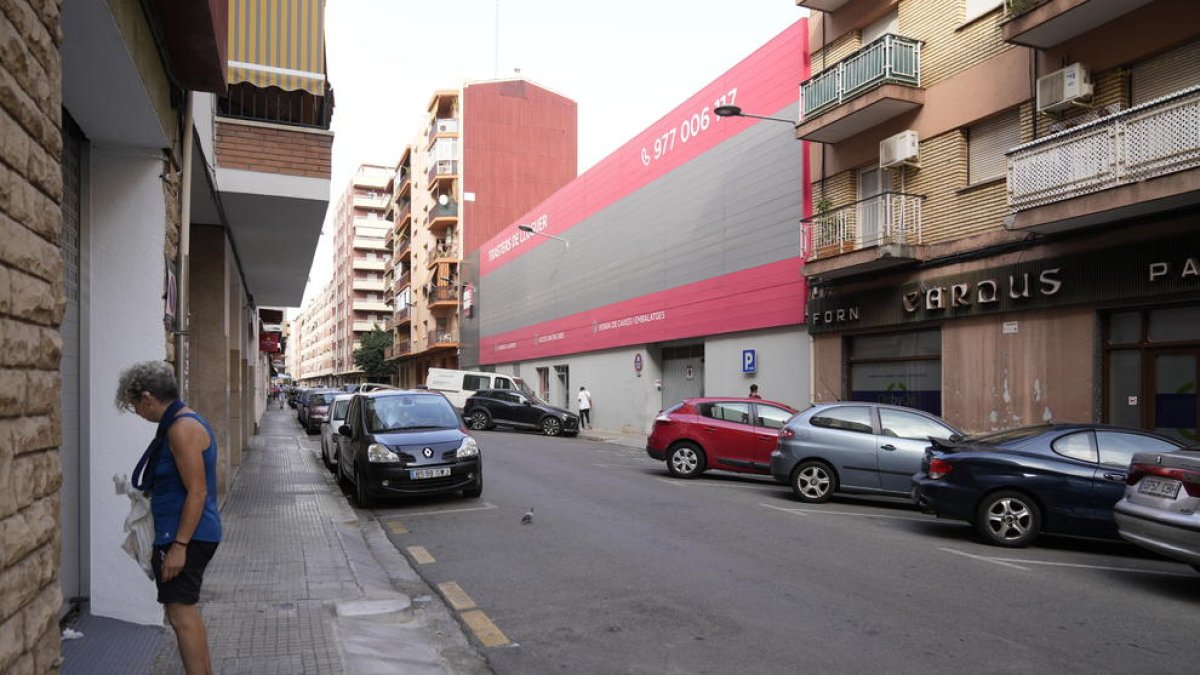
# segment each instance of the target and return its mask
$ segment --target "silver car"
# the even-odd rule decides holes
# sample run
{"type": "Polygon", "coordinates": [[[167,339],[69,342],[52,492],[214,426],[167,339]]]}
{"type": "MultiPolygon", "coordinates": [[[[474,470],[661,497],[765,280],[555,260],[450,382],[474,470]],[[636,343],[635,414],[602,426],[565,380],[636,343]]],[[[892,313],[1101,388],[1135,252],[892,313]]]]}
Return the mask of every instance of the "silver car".
{"type": "Polygon", "coordinates": [[[922,460],[931,438],[948,440],[962,438],[962,433],[936,416],[917,409],[876,403],[847,401],[817,404],[791,418],[779,433],[778,445],[771,455],[771,472],[776,479],[790,485],[797,499],[811,503],[826,502],[836,492],[857,492],[908,496],[912,488],[912,476],[920,470],[922,460]]]}
{"type": "Polygon", "coordinates": [[[1144,548],[1189,564],[1200,572],[1200,455],[1200,445],[1169,453],[1135,453],[1127,473],[1125,495],[1115,505],[1114,514],[1121,537],[1144,548]]]}
{"type": "Polygon", "coordinates": [[[336,463],[339,455],[338,446],[345,439],[337,431],[344,424],[349,404],[354,395],[350,394],[342,394],[334,397],[329,412],[329,419],[321,424],[321,445],[322,461],[330,471],[336,471],[336,463]]]}

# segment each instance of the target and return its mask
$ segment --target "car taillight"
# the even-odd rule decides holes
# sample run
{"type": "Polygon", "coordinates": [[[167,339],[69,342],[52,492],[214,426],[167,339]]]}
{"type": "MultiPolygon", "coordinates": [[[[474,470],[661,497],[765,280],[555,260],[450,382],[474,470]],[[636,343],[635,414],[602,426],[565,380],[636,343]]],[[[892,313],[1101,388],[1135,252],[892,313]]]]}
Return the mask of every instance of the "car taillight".
{"type": "Polygon", "coordinates": [[[795,437],[796,433],[792,428],[785,427],[779,430],[779,439],[790,439],[795,437]]]}
{"type": "Polygon", "coordinates": [[[1127,485],[1136,485],[1145,475],[1150,475],[1179,480],[1183,485],[1188,494],[1193,497],[1200,497],[1200,472],[1176,467],[1166,467],[1152,464],[1134,463],[1130,468],[1126,480],[1127,485]]]}
{"type": "Polygon", "coordinates": [[[930,463],[928,473],[929,478],[934,479],[939,479],[949,474],[953,469],[953,465],[945,460],[939,458],[935,458],[930,463]]]}

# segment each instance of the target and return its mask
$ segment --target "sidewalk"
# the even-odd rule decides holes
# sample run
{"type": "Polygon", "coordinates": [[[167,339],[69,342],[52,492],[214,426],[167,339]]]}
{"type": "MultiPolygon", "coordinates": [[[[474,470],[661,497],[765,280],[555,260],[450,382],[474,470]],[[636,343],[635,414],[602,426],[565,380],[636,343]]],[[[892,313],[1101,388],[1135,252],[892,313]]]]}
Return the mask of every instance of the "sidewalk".
{"type": "Polygon", "coordinates": [[[587,429],[580,432],[578,438],[607,443],[643,450],[646,448],[647,434],[591,429],[587,429]]]}
{"type": "MultiPolygon", "coordinates": [[[[372,518],[359,519],[307,443],[291,409],[267,411],[222,508],[225,538],[207,571],[201,600],[215,672],[225,674],[445,673],[473,675],[491,672],[440,598],[426,586],[372,518]]],[[[182,674],[172,632],[164,628],[136,625],[84,614],[71,626],[84,637],[63,642],[63,674],[150,672],[161,675],[182,674]]]]}

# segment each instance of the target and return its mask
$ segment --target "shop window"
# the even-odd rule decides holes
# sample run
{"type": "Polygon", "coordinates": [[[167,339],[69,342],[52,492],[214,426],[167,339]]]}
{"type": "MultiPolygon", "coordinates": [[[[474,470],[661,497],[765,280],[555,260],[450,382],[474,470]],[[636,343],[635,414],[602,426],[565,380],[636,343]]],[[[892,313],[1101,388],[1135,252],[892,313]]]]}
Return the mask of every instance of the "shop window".
{"type": "Polygon", "coordinates": [[[1104,334],[1108,337],[1104,357],[1104,421],[1112,424],[1152,430],[1187,443],[1195,443],[1200,437],[1200,397],[1200,305],[1190,305],[1115,312],[1105,317],[1104,334]]]}
{"type": "Polygon", "coordinates": [[[876,402],[920,409],[935,415],[941,416],[941,338],[939,330],[852,337],[849,341],[850,400],[876,402]]]}
{"type": "Polygon", "coordinates": [[[1193,341],[1200,340],[1200,306],[1191,306],[1158,310],[1149,314],[1148,339],[1153,342],[1193,341]]]}

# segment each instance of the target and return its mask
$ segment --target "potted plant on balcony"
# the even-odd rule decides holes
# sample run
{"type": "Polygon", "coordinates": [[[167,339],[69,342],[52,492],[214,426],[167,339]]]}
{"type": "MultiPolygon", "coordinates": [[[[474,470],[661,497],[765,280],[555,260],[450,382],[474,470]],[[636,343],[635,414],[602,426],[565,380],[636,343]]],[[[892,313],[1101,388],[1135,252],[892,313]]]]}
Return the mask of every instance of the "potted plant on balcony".
{"type": "Polygon", "coordinates": [[[827,197],[822,197],[814,203],[814,215],[811,221],[814,227],[812,244],[815,252],[815,258],[825,258],[835,256],[843,252],[843,238],[836,233],[836,218],[832,215],[833,207],[833,201],[827,197]]]}

